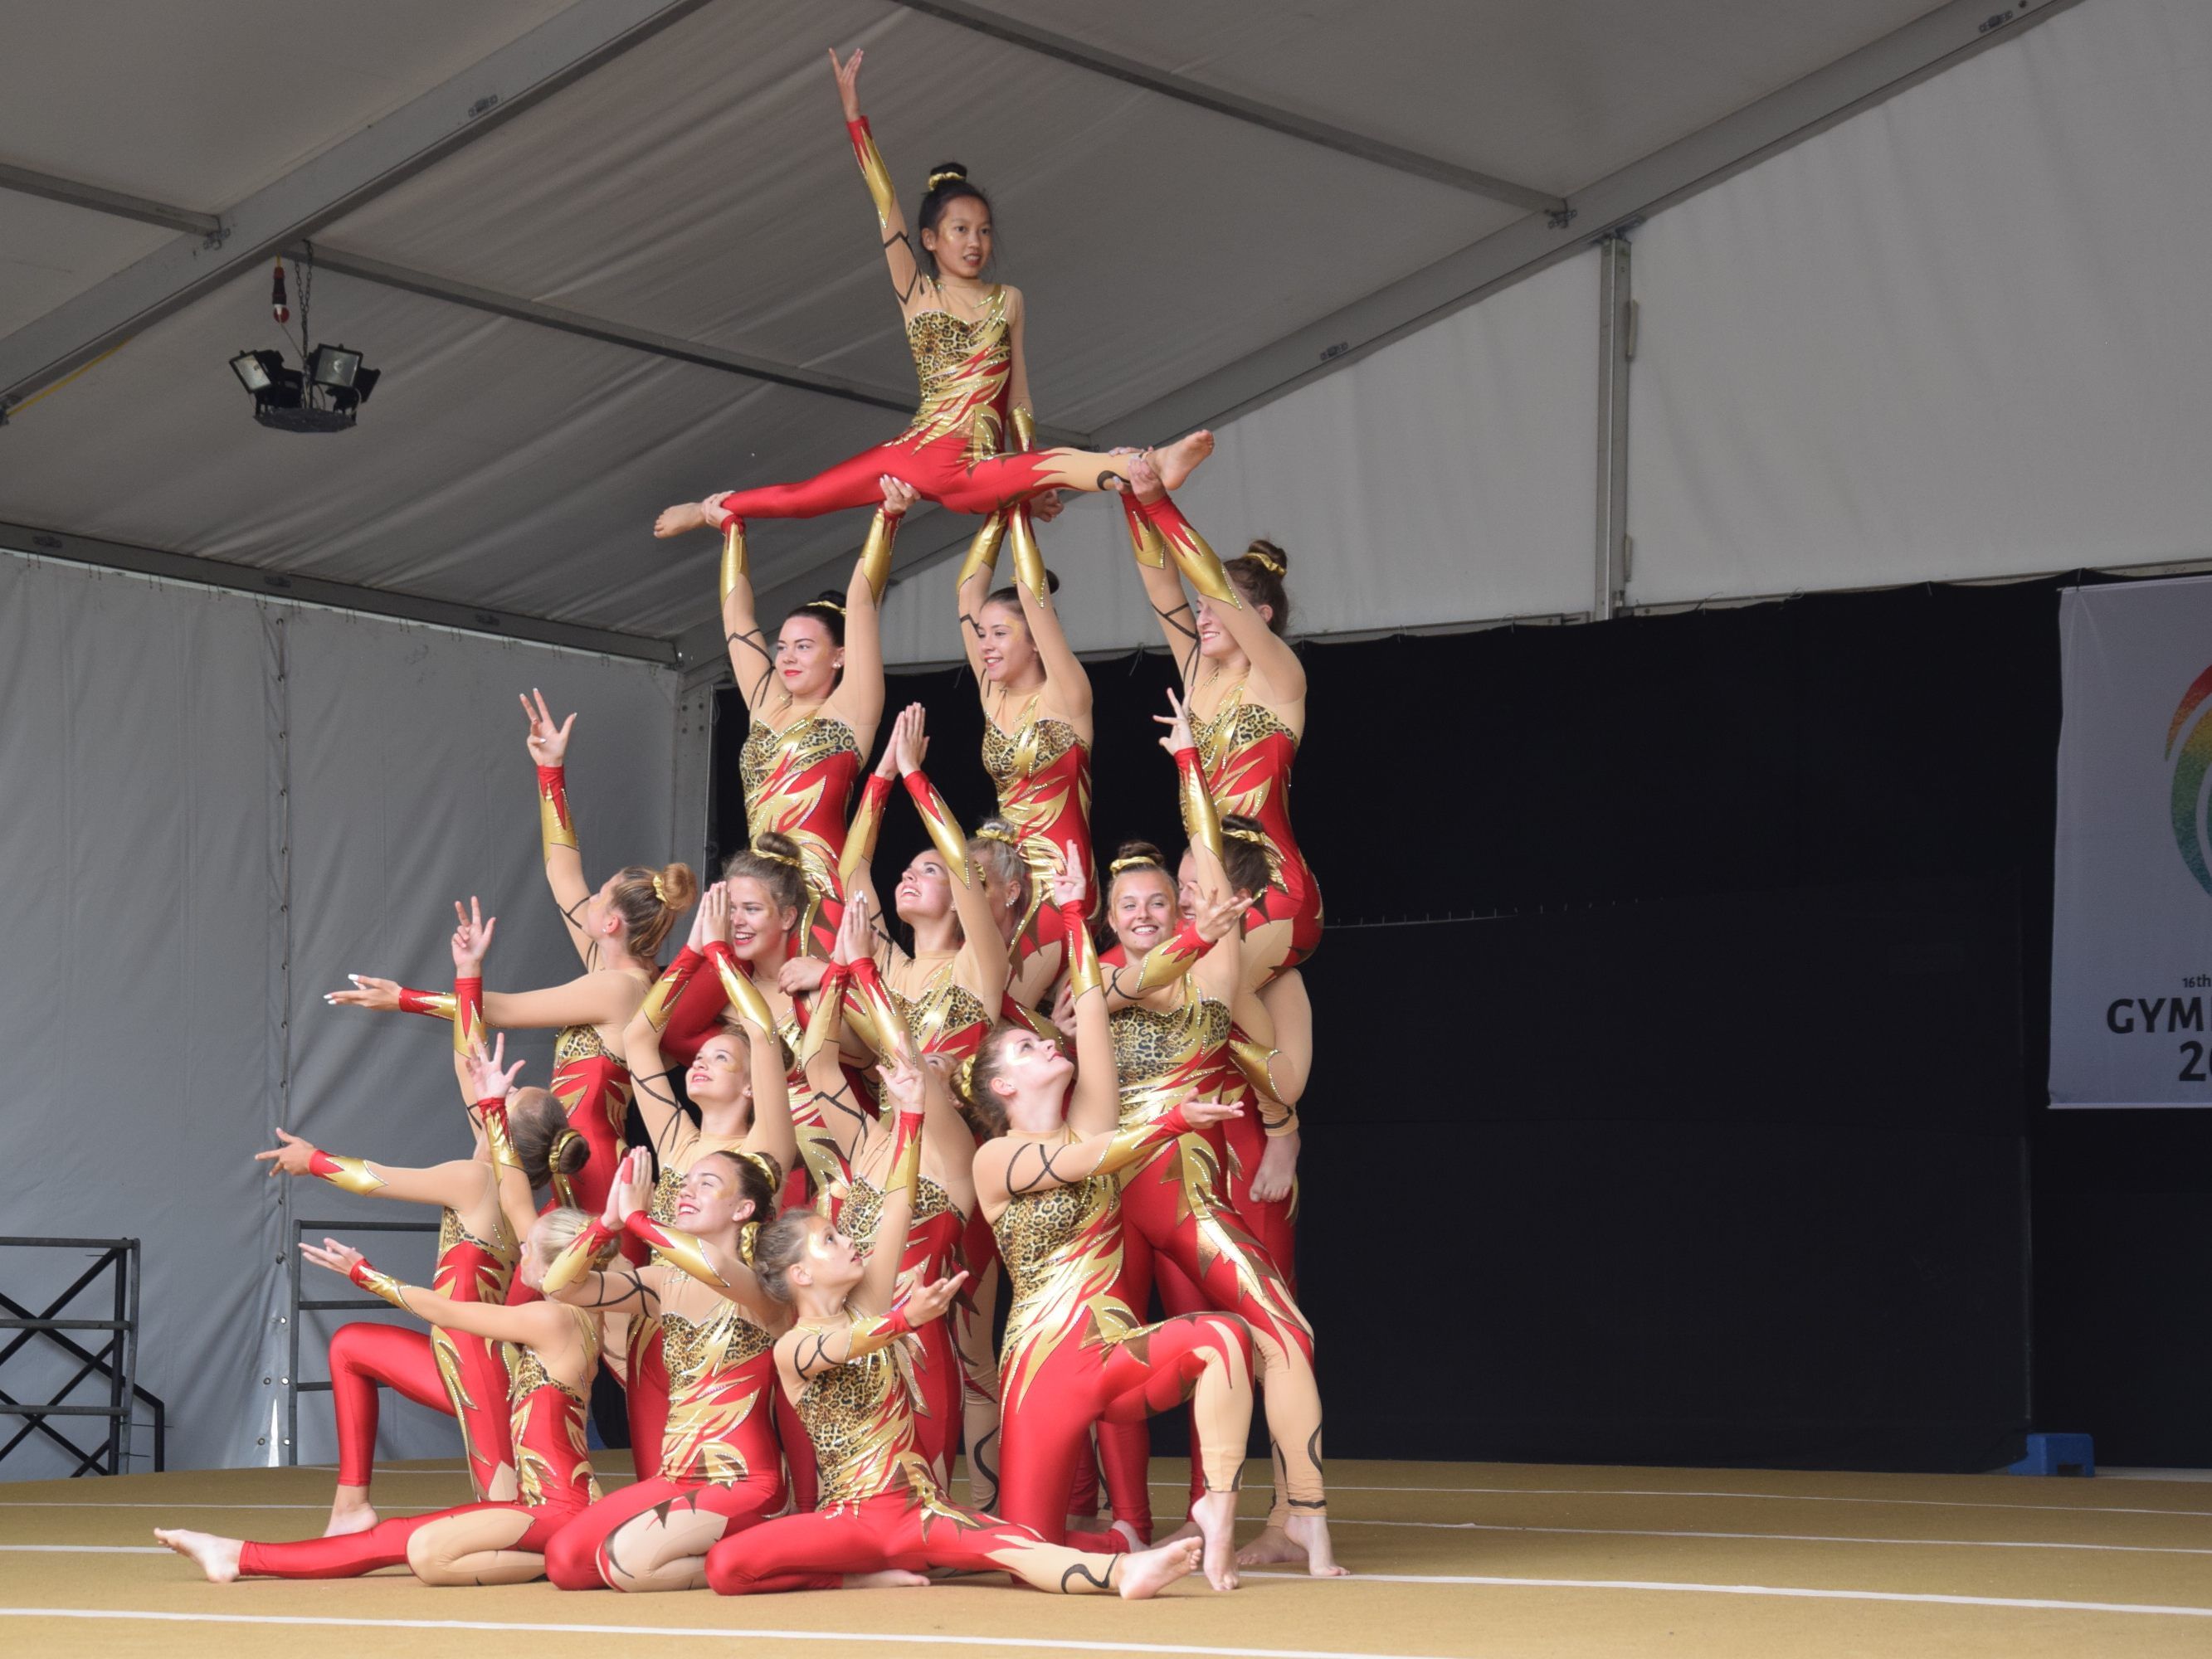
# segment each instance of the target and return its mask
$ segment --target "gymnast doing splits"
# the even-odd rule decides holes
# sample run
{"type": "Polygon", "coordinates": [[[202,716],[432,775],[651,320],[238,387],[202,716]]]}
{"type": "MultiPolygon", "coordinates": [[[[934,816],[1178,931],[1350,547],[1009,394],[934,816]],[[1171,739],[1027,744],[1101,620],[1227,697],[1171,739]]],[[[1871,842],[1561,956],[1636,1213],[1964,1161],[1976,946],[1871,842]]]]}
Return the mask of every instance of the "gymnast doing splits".
{"type": "MultiPolygon", "coordinates": [[[[1057,488],[1097,492],[1127,473],[1125,457],[1062,447],[1037,450],[1024,341],[1026,307],[1019,289],[985,280],[992,258],[994,231],[989,201],[956,162],[933,168],[917,212],[919,256],[890,175],[860,105],[857,81],[864,53],[857,50],[842,64],[830,54],[849,137],[876,210],[883,250],[920,385],[920,403],[907,428],[891,441],[863,451],[809,480],[719,494],[669,507],[658,517],[653,533],[663,538],[754,519],[806,518],[867,504],[878,495],[884,475],[901,480],[921,496],[962,513],[988,515],[1057,488]]],[[[1196,434],[1150,453],[1168,488],[1178,488],[1211,448],[1210,436],[1196,434]]]]}

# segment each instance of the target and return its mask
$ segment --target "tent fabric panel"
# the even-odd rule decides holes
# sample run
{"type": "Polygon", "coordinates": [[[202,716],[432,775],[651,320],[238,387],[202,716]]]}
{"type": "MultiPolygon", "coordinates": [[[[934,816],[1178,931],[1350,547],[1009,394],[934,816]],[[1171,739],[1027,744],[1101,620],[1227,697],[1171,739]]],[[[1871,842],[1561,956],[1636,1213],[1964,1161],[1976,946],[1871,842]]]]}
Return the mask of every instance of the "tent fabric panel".
{"type": "Polygon", "coordinates": [[[2203,390],[2212,371],[2199,275],[2212,258],[2212,187],[2200,161],[2212,148],[2212,107],[2201,91],[2212,64],[2212,13],[2185,0],[2104,0],[2071,11],[1659,216],[1634,234],[1634,284],[1643,318],[1631,399],[1629,523],[1637,547],[1631,601],[1662,603],[2196,558],[2211,547],[2212,495],[2203,390]]]}

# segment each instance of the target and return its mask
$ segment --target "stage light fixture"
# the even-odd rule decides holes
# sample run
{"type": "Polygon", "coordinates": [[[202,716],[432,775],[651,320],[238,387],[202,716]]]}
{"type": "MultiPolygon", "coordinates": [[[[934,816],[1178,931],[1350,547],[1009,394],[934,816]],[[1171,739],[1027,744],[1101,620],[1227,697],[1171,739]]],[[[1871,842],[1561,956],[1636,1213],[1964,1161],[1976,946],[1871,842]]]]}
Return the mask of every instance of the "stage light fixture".
{"type": "Polygon", "coordinates": [[[270,389],[283,367],[282,354],[275,351],[243,351],[230,361],[230,367],[248,392],[258,395],[270,389]]]}
{"type": "MultiPolygon", "coordinates": [[[[276,429],[300,432],[343,431],[355,424],[360,405],[369,397],[380,378],[380,372],[363,367],[362,353],[341,344],[313,345],[308,330],[313,259],[311,247],[304,257],[300,316],[303,368],[289,368],[281,350],[245,350],[230,360],[230,368],[254,401],[253,416],[256,422],[276,429]]],[[[280,258],[272,290],[272,312],[280,327],[289,320],[280,258]]]]}
{"type": "Polygon", "coordinates": [[[316,386],[335,390],[353,390],[362,365],[362,354],[343,346],[325,344],[315,347],[307,362],[307,379],[316,386]]]}

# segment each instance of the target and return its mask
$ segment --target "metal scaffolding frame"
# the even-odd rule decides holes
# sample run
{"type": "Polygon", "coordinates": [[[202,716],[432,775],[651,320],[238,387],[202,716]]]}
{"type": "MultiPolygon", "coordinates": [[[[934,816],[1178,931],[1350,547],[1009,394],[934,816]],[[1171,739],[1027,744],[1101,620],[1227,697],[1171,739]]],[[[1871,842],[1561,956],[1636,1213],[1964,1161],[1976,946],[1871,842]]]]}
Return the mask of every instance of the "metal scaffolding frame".
{"type": "Polygon", "coordinates": [[[76,1459],[69,1474],[126,1473],[131,1457],[135,1407],[143,1401],[153,1413],[154,1469],[166,1467],[166,1406],[137,1382],[141,1264],[140,1240],[0,1236],[0,1249],[96,1251],[94,1261],[38,1311],[0,1291],[0,1329],[16,1333],[0,1349],[1,1366],[39,1337],[78,1364],[76,1371],[43,1401],[25,1401],[0,1388],[0,1417],[21,1417],[25,1423],[0,1449],[1,1461],[35,1432],[76,1459]],[[64,1310],[112,1271],[112,1317],[99,1319],[65,1316],[64,1310]],[[107,1419],[108,1434],[100,1445],[87,1449],[48,1420],[54,1419],[107,1419]],[[96,1375],[107,1382],[106,1405],[65,1404],[78,1386],[96,1375]],[[99,1349],[88,1348],[68,1334],[96,1331],[108,1334],[99,1349]]]}

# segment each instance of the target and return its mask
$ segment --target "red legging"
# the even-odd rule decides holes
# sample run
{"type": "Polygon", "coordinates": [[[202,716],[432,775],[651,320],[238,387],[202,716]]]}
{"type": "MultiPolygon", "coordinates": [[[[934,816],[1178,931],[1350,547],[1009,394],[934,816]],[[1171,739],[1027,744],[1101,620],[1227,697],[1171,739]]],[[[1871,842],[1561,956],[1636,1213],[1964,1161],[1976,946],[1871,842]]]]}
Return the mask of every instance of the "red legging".
{"type": "Polygon", "coordinates": [[[240,1550],[240,1571],[243,1575],[298,1578],[349,1578],[408,1562],[410,1537],[426,1524],[457,1515],[489,1510],[511,1511],[530,1516],[530,1527],[508,1549],[542,1555],[558,1532],[580,1512],[570,1506],[547,1506],[533,1510],[510,1504],[472,1504],[421,1516],[386,1520],[367,1531],[346,1535],[276,1543],[246,1541],[240,1550]]]}
{"type": "MultiPolygon", "coordinates": [[[[1113,1345],[1101,1346],[1071,1335],[1024,1382],[1019,1406],[1006,1412],[1001,1429],[1000,1508],[1006,1517],[1055,1543],[1063,1540],[1071,1485],[1080,1468],[1091,1461],[1091,1425],[1100,1419],[1142,1430],[1146,1419],[1184,1401],[1209,1364],[1223,1365],[1237,1387],[1249,1390],[1252,1362],[1251,1334],[1239,1319],[1211,1312],[1181,1316],[1138,1331],[1113,1345]]],[[[1233,1482],[1245,1449],[1240,1435],[1232,1447],[1211,1448],[1231,1466],[1217,1472],[1233,1482]]],[[[1194,1469],[1199,1468],[1205,1449],[1194,1437],[1192,1450],[1194,1469]]],[[[1247,1391],[1241,1405],[1247,1423],[1251,1401],[1247,1391]]]]}
{"type": "MultiPolygon", "coordinates": [[[[1229,1156],[1226,1170],[1231,1200],[1295,1297],[1297,1285],[1293,1218],[1297,1189],[1278,1200],[1261,1201],[1252,1196],[1251,1187],[1268,1145],[1266,1133],[1248,1096],[1243,1113],[1224,1122],[1229,1156]]],[[[1161,1263],[1163,1295],[1170,1275],[1188,1285],[1188,1279],[1170,1263],[1161,1263]]]]}
{"type": "MultiPolygon", "coordinates": [[[[1124,1222],[1124,1257],[1120,1296],[1143,1317],[1157,1276],[1163,1304],[1171,1316],[1218,1309],[1240,1315],[1258,1337],[1303,1364],[1305,1383],[1310,1388],[1314,1346],[1312,1334],[1296,1316],[1285,1318],[1278,1309],[1296,1309],[1282,1275],[1224,1194],[1207,1200],[1222,1221],[1201,1241],[1197,1218],[1185,1213],[1177,1150],[1172,1144],[1126,1178],[1121,1200],[1124,1222]]],[[[1100,1462],[1116,1521],[1128,1522],[1146,1539],[1152,1534],[1148,1486],[1149,1435],[1145,1425],[1108,1419],[1097,1428],[1100,1462]]],[[[1272,1439],[1278,1420],[1293,1409],[1279,1387],[1267,1397],[1272,1439]]],[[[1300,1492],[1309,1473],[1318,1473],[1317,1446],[1301,1447],[1300,1492]]],[[[1258,1367],[1262,1387],[1271,1380],[1264,1360],[1258,1367]]],[[[1206,1136],[1219,1158],[1222,1143],[1206,1136]]],[[[1313,1407],[1317,1439],[1318,1403],[1313,1407]]],[[[1296,1407],[1303,1418],[1305,1399],[1296,1407]]]]}
{"type": "Polygon", "coordinates": [[[788,1472],[790,1492],[795,1509],[802,1512],[813,1510],[818,1500],[818,1475],[811,1439],[780,1385],[774,1389],[775,1422],[788,1472]]]}
{"type": "Polygon", "coordinates": [[[665,1511],[688,1509],[722,1517],[724,1539],[754,1525],[781,1506],[785,1493],[773,1443],[769,1444],[764,1472],[728,1485],[694,1480],[642,1479],[593,1504],[569,1521],[544,1550],[547,1578],[562,1589],[626,1589],[614,1535],[621,1527],[651,1510],[666,1505],[665,1511]]]}
{"type": "Polygon", "coordinates": [[[663,1437],[670,1409],[670,1378],[666,1367],[662,1330],[658,1318],[633,1322],[627,1368],[623,1382],[634,1471],[640,1483],[659,1474],[663,1437]]]}
{"type": "Polygon", "coordinates": [[[1046,1544],[1030,1531],[938,1497],[927,1503],[902,1491],[882,1494],[856,1504],[775,1518],[717,1544],[707,1554],[708,1585],[721,1595],[738,1595],[836,1588],[842,1574],[890,1570],[1012,1571],[1039,1588],[1096,1591],[1108,1589],[1111,1560],[1046,1544]],[[1010,1553],[1026,1556],[1025,1571],[997,1557],[1010,1553]]]}
{"type": "Polygon", "coordinates": [[[805,480],[734,492],[720,498],[720,507],[741,520],[806,518],[882,502],[881,477],[886,474],[902,479],[925,496],[962,514],[986,514],[1050,487],[1040,480],[1047,470],[1038,452],[994,456],[970,463],[963,459],[969,435],[965,430],[927,442],[897,441],[869,448],[805,480]]]}
{"type": "Polygon", "coordinates": [[[353,1322],[341,1327],[331,1337],[328,1355],[337,1427],[339,1486],[367,1487],[372,1480],[380,1408],[378,1385],[389,1386],[409,1401],[459,1418],[471,1484],[480,1495],[489,1489],[495,1473],[514,1463],[507,1405],[508,1370],[496,1347],[484,1339],[448,1332],[465,1403],[453,1399],[441,1372],[429,1333],[382,1323],[353,1322]]]}

